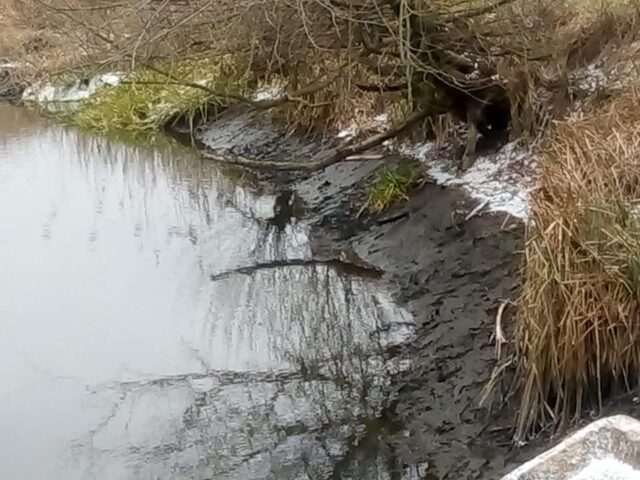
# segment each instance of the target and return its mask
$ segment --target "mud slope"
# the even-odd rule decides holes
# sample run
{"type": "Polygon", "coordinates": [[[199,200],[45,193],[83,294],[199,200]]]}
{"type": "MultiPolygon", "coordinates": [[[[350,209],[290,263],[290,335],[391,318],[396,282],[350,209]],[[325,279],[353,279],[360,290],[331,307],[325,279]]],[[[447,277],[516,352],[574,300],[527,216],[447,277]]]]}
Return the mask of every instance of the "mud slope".
{"type": "MultiPolygon", "coordinates": [[[[467,212],[475,206],[461,191],[428,184],[414,195],[408,205],[387,214],[387,218],[401,217],[396,221],[372,222],[359,233],[345,232],[345,221],[331,221],[331,214],[324,218],[317,232],[319,238],[327,235],[327,225],[334,225],[334,239],[350,246],[364,262],[383,271],[401,305],[406,305],[414,316],[417,326],[417,336],[405,355],[411,359],[412,368],[397,380],[398,398],[390,413],[403,428],[390,442],[395,457],[407,464],[430,463],[429,473],[438,478],[495,478],[509,467],[504,458],[507,453],[506,435],[499,435],[500,446],[482,433],[491,430],[485,410],[478,407],[480,393],[488,380],[494,365],[494,347],[491,340],[497,309],[502,300],[514,297],[519,261],[517,251],[521,249],[523,236],[522,226],[513,222],[503,227],[504,215],[494,214],[475,217],[461,224],[459,210],[467,212]]],[[[343,216],[339,209],[334,216],[343,216]]]]}
{"type": "MultiPolygon", "coordinates": [[[[394,433],[381,435],[377,442],[384,443],[387,460],[398,464],[398,473],[406,465],[429,464],[427,479],[495,478],[514,465],[506,461],[508,438],[504,433],[493,439],[484,433],[493,431],[486,410],[478,407],[479,397],[494,368],[494,346],[491,340],[497,310],[502,300],[513,298],[523,237],[523,226],[513,219],[505,224],[505,214],[478,215],[465,222],[463,217],[476,206],[460,189],[439,187],[429,182],[413,194],[409,202],[385,214],[383,218],[356,217],[365,195],[366,187],[383,162],[341,163],[306,178],[289,178],[286,191],[293,191],[305,206],[307,221],[311,222],[314,253],[318,259],[338,258],[382,271],[398,303],[412,311],[417,327],[417,335],[403,353],[413,366],[396,381],[397,396],[387,413],[397,427],[394,433]]],[[[216,147],[224,146],[224,139],[234,138],[233,149],[260,158],[289,158],[299,142],[274,133],[250,134],[260,123],[225,123],[205,129],[204,143],[216,147]]],[[[311,158],[323,145],[304,147],[302,158],[311,158]]],[[[278,178],[272,188],[278,189],[284,179],[278,178]]]]}
{"type": "Polygon", "coordinates": [[[407,303],[417,323],[417,337],[410,349],[413,367],[398,383],[400,390],[395,413],[410,435],[395,439],[400,455],[408,463],[429,461],[437,470],[432,472],[439,478],[471,478],[486,470],[497,471],[503,470],[502,449],[494,448],[480,437],[487,422],[484,411],[478,408],[479,395],[488,380],[494,364],[494,349],[490,338],[494,328],[495,315],[500,301],[513,296],[518,264],[516,252],[521,246],[522,234],[520,229],[509,232],[500,231],[502,217],[492,216],[475,218],[461,226],[454,225],[450,216],[460,200],[458,192],[430,186],[411,201],[417,210],[409,217],[386,227],[374,229],[371,236],[362,236],[356,240],[358,250],[367,261],[384,269],[398,287],[397,296],[401,304],[407,303]]]}

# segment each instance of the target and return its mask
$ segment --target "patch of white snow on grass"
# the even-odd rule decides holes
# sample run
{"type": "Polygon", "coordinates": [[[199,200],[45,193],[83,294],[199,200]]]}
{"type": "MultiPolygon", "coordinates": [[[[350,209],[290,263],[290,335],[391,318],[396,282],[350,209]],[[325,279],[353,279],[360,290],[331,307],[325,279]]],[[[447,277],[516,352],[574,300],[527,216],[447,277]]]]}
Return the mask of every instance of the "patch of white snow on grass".
{"type": "Polygon", "coordinates": [[[516,143],[512,142],[504,146],[497,152],[477,156],[473,165],[467,170],[457,175],[454,163],[449,157],[441,160],[436,157],[437,149],[433,143],[414,145],[401,147],[401,152],[426,164],[428,173],[438,185],[463,187],[473,198],[483,202],[487,201],[487,209],[491,211],[508,213],[517,218],[526,219],[528,215],[528,194],[531,184],[531,180],[526,173],[535,164],[535,157],[516,143]]]}
{"type": "Polygon", "coordinates": [[[256,90],[253,96],[253,100],[257,101],[261,101],[272,100],[276,99],[283,95],[284,90],[281,86],[277,85],[267,85],[256,90]]]}
{"type": "Polygon", "coordinates": [[[373,117],[373,123],[379,126],[385,126],[388,124],[389,120],[389,115],[386,113],[382,113],[373,117]]]}
{"type": "Polygon", "coordinates": [[[336,136],[337,138],[342,139],[354,137],[358,132],[358,131],[357,127],[353,126],[351,126],[338,132],[336,136]]]}
{"type": "Polygon", "coordinates": [[[118,84],[124,78],[124,74],[120,73],[115,73],[111,72],[113,73],[108,73],[104,74],[99,77],[98,76],[98,81],[105,85],[109,85],[113,86],[118,84]]]}
{"type": "Polygon", "coordinates": [[[381,113],[367,120],[355,121],[351,122],[348,126],[343,127],[338,133],[336,137],[340,139],[350,139],[364,132],[370,131],[371,132],[380,132],[388,128],[389,128],[389,115],[386,113],[381,113]]]}
{"type": "Polygon", "coordinates": [[[125,76],[119,73],[108,73],[92,77],[88,82],[84,82],[77,80],[71,83],[63,84],[56,84],[52,83],[38,84],[28,87],[23,94],[23,100],[27,102],[34,102],[39,104],[43,104],[55,102],[77,102],[85,99],[91,96],[99,89],[105,86],[110,86],[118,84],[125,76]]]}
{"type": "Polygon", "coordinates": [[[595,93],[600,89],[607,87],[609,85],[610,81],[605,72],[602,68],[594,64],[573,71],[569,76],[570,91],[585,94],[591,94],[595,93]]]}

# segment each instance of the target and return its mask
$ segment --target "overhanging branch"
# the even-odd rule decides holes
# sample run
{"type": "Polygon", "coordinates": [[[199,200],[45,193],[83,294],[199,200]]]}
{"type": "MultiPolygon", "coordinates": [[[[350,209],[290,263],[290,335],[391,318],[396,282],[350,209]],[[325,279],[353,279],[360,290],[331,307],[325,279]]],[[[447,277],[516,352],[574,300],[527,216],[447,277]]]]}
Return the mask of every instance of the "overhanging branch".
{"type": "Polygon", "coordinates": [[[169,73],[151,65],[146,65],[147,68],[167,78],[168,82],[132,82],[130,83],[165,84],[178,85],[201,90],[206,92],[215,97],[234,100],[251,106],[258,109],[269,109],[280,106],[287,103],[298,103],[308,107],[315,108],[330,105],[330,102],[312,103],[302,98],[327,88],[340,77],[340,73],[324,81],[311,84],[294,92],[282,94],[276,98],[261,100],[255,100],[245,96],[238,94],[216,90],[204,85],[195,82],[185,81],[178,78],[169,73]]]}

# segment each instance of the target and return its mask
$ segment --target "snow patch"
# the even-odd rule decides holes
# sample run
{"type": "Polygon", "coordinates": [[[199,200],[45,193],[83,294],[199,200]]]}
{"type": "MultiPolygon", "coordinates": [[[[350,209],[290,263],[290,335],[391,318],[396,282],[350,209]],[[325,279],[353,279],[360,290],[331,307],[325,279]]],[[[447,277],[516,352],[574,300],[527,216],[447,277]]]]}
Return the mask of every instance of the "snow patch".
{"type": "MultiPolygon", "coordinates": [[[[427,174],[440,186],[459,186],[469,193],[471,197],[486,205],[488,211],[503,212],[524,220],[528,219],[528,196],[533,184],[530,174],[534,172],[537,161],[536,156],[515,142],[508,143],[496,152],[478,155],[473,165],[463,173],[458,173],[450,152],[445,152],[437,147],[436,142],[399,144],[394,140],[387,140],[381,145],[391,153],[399,153],[418,160],[426,166],[427,174]]],[[[351,139],[364,131],[378,130],[382,131],[389,128],[389,114],[383,113],[364,121],[353,122],[335,134],[338,139],[351,139]]]]}
{"type": "Polygon", "coordinates": [[[634,469],[631,465],[624,463],[613,457],[592,460],[580,473],[573,477],[573,480],[597,480],[601,479],[614,480],[636,480],[640,478],[640,470],[634,469]]]}
{"type": "Polygon", "coordinates": [[[124,77],[124,73],[117,73],[111,72],[113,73],[107,73],[102,75],[98,77],[98,81],[105,85],[116,86],[124,77]]]}
{"type": "Polygon", "coordinates": [[[56,84],[50,83],[38,84],[28,87],[23,94],[22,101],[43,104],[54,102],[77,102],[85,99],[91,96],[99,89],[105,86],[110,86],[118,84],[125,76],[119,73],[108,73],[103,75],[95,76],[87,81],[77,80],[71,83],[63,84],[56,84]]]}
{"type": "Polygon", "coordinates": [[[354,121],[340,130],[336,136],[340,139],[347,139],[352,138],[365,131],[381,131],[389,127],[389,115],[386,113],[381,113],[367,120],[361,121],[354,121]]]}
{"type": "Polygon", "coordinates": [[[387,113],[383,113],[378,115],[373,118],[373,122],[378,125],[385,125],[389,122],[389,117],[387,113]]]}
{"type": "Polygon", "coordinates": [[[351,126],[338,132],[337,137],[337,138],[342,139],[354,137],[358,132],[358,130],[355,126],[351,126]]]}
{"type": "Polygon", "coordinates": [[[607,75],[603,69],[596,65],[592,64],[584,68],[577,69],[569,75],[569,86],[570,92],[590,95],[595,93],[601,89],[606,87],[610,83],[607,75]]]}
{"type": "MultiPolygon", "coordinates": [[[[604,61],[600,60],[585,67],[576,69],[569,74],[569,92],[574,99],[573,104],[569,110],[567,118],[571,120],[580,120],[589,106],[601,93],[610,94],[623,89],[630,85],[637,77],[639,62],[632,60],[638,55],[632,55],[629,59],[617,63],[612,67],[607,67],[604,61]]],[[[630,45],[631,50],[637,53],[640,48],[640,41],[630,45]]]]}
{"type": "Polygon", "coordinates": [[[261,101],[272,100],[276,99],[283,95],[284,91],[282,87],[277,85],[267,85],[256,90],[253,96],[253,100],[257,101],[261,101]]]}
{"type": "Polygon", "coordinates": [[[536,161],[536,157],[515,142],[510,142],[495,153],[478,155],[472,167],[458,175],[449,155],[444,158],[438,158],[438,150],[434,143],[417,144],[399,147],[399,152],[418,160],[427,166],[427,172],[439,186],[462,186],[473,198],[483,202],[487,201],[487,209],[496,212],[505,212],[522,219],[528,218],[528,194],[531,187],[531,182],[526,173],[532,171],[536,161]]]}

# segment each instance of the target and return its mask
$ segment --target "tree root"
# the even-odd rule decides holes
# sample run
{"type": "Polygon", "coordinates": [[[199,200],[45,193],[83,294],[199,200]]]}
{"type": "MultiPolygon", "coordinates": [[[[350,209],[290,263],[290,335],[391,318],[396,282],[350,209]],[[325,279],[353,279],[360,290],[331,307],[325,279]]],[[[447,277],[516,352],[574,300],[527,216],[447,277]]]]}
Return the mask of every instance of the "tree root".
{"type": "Polygon", "coordinates": [[[323,158],[310,162],[299,161],[289,162],[254,160],[239,156],[230,156],[210,151],[203,151],[202,154],[205,158],[216,161],[251,168],[279,171],[292,171],[313,172],[322,170],[336,163],[346,161],[379,160],[378,156],[366,157],[358,155],[379,145],[385,141],[395,137],[416,123],[424,119],[430,114],[426,111],[414,111],[401,122],[387,130],[358,143],[341,148],[332,152],[325,152],[323,158]]]}

